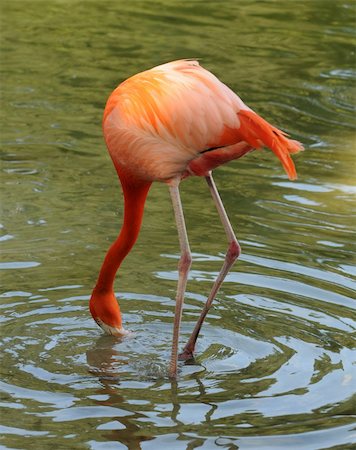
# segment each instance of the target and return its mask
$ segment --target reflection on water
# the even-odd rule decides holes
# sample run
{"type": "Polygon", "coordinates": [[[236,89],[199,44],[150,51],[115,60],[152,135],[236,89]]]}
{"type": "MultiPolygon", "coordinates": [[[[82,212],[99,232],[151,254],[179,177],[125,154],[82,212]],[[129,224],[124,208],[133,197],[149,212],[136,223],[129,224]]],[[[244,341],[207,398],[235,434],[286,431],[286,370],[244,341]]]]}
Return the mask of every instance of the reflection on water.
{"type": "MultiPolygon", "coordinates": [[[[63,3],[32,3],[19,1],[5,4],[2,39],[2,164],[3,180],[1,237],[2,255],[1,328],[2,332],[1,429],[5,448],[48,449],[57,448],[128,449],[184,448],[283,449],[351,448],[356,439],[353,422],[355,381],[355,328],[354,193],[355,94],[354,49],[351,43],[355,5],[347,0],[295,2],[180,2],[176,1],[76,3],[69,8],[63,3]],[[130,335],[122,339],[102,335],[88,313],[88,299],[104,254],[118,231],[122,215],[122,201],[115,174],[103,144],[100,125],[105,98],[118,82],[143,68],[181,57],[202,57],[204,65],[237,91],[252,108],[305,144],[306,151],[295,158],[300,180],[289,182],[271,153],[258,151],[217,170],[215,177],[244,252],[223,286],[198,340],[196,359],[188,364],[180,363],[178,382],[170,382],[166,375],[170,350],[177,274],[178,244],[166,186],[156,184],[150,193],[142,232],[134,251],[124,263],[117,281],[117,294],[130,335]]],[[[193,257],[183,318],[181,345],[185,344],[220,267],[226,242],[204,183],[198,179],[187,179],[181,187],[193,257]]]]}

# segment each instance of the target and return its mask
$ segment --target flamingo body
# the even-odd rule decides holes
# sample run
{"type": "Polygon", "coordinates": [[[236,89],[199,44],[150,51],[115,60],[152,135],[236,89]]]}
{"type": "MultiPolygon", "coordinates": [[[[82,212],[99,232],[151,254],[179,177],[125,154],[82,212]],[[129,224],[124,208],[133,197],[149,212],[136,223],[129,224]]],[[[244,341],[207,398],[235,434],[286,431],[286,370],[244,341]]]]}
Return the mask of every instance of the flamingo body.
{"type": "Polygon", "coordinates": [[[221,164],[237,158],[249,151],[265,144],[278,154],[290,178],[296,177],[294,166],[289,154],[300,149],[300,144],[285,138],[282,132],[271,126],[248,108],[238,96],[212,74],[200,66],[196,60],[181,60],[162,65],[138,74],[125,81],[116,88],[109,98],[105,109],[103,123],[104,134],[108,148],[115,165],[123,168],[123,171],[143,180],[153,180],[167,181],[177,176],[202,175],[221,164]],[[206,151],[214,148],[219,150],[212,154],[206,151]]]}
{"type": "Polygon", "coordinates": [[[133,246],[138,236],[142,221],[144,206],[152,181],[163,181],[169,185],[176,220],[181,251],[170,373],[175,378],[177,370],[177,350],[179,331],[185,288],[191,262],[191,258],[178,187],[181,180],[192,175],[205,177],[223,225],[229,244],[224,264],[184,352],[186,357],[191,357],[204,318],[228,271],[240,253],[240,249],[211,175],[211,171],[222,164],[241,157],[253,149],[268,146],[279,158],[290,179],[296,179],[296,170],[290,154],[304,149],[299,142],[289,139],[286,134],[271,125],[255,113],[231,90],[208,71],[203,68],[194,60],[180,60],[158,66],[133,76],[119,85],[109,97],[104,113],[103,126],[105,140],[122,185],[125,206],[123,224],[118,237],[111,246],[105,258],[90,300],[90,311],[96,322],[109,334],[121,335],[126,333],[122,325],[121,312],[113,290],[115,275],[121,263],[133,246]]]}

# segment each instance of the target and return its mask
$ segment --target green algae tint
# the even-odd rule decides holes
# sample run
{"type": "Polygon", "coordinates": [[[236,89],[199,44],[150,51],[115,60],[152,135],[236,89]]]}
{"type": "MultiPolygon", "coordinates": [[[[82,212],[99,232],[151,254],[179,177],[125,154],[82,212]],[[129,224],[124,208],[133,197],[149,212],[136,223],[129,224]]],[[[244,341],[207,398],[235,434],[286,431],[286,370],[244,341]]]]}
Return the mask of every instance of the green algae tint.
{"type": "MultiPolygon", "coordinates": [[[[350,1],[264,2],[241,1],[29,2],[19,0],[2,4],[1,35],[2,78],[1,137],[2,161],[1,227],[2,397],[1,431],[3,448],[30,449],[195,449],[351,449],[356,440],[354,427],[355,355],[355,312],[354,206],[355,144],[354,3],[350,1]],[[155,184],[149,194],[142,231],[135,248],[119,270],[116,287],[126,327],[134,333],[122,340],[103,335],[88,312],[88,300],[106,250],[119,232],[124,206],[117,179],[102,138],[101,119],[107,96],[118,83],[137,72],[170,60],[196,57],[258,113],[305,145],[306,151],[294,157],[299,179],[290,183],[272,152],[256,152],[215,171],[215,179],[244,252],[228,277],[201,332],[194,364],[181,365],[177,383],[170,382],[166,375],[170,351],[179,248],[168,192],[164,184],[155,184]]],[[[186,342],[223,259],[227,244],[205,182],[197,178],[185,180],[181,189],[193,259],[187,291],[181,335],[181,348],[186,342]]]]}

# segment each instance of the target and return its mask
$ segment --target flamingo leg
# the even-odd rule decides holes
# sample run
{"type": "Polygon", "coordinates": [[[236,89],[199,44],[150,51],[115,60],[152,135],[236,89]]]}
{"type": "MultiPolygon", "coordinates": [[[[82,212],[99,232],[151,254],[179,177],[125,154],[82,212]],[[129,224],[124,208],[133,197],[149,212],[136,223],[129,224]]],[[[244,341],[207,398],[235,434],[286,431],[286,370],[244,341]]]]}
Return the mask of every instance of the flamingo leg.
{"type": "Polygon", "coordinates": [[[175,315],[174,319],[173,336],[171,359],[169,369],[169,378],[176,378],[177,372],[178,348],[179,335],[182,312],[187,281],[192,259],[187,234],[183,211],[178,187],[180,180],[176,179],[171,182],[170,187],[169,186],[177,228],[181,254],[178,266],[179,275],[176,298],[175,315]]]}
{"type": "Polygon", "coordinates": [[[215,281],[210,293],[199,318],[191,335],[188,342],[184,348],[183,352],[179,356],[179,360],[186,360],[192,358],[198,336],[202,325],[216,295],[230,269],[240,254],[240,246],[237,240],[228,217],[212,176],[211,171],[206,177],[205,177],[218,212],[229,243],[227,251],[223,265],[216,280],[215,281]]]}

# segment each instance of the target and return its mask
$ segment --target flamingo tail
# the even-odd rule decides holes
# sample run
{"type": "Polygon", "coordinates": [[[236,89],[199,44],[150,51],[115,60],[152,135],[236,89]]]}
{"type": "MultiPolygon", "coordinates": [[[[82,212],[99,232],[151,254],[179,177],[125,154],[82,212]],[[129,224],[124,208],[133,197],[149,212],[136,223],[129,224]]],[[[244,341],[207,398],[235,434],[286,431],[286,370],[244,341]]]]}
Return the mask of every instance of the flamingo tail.
{"type": "Polygon", "coordinates": [[[238,114],[240,124],[239,133],[242,139],[254,148],[259,148],[263,145],[271,149],[280,160],[288,176],[291,180],[295,180],[297,175],[294,163],[290,155],[298,152],[304,149],[302,144],[297,141],[289,139],[287,134],[271,125],[265,120],[251,110],[240,110],[238,114]]]}

